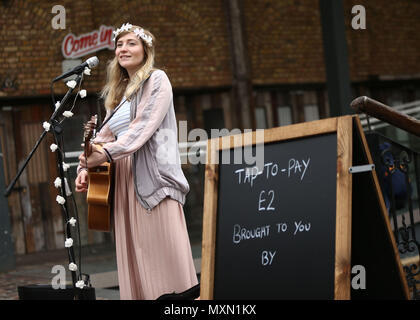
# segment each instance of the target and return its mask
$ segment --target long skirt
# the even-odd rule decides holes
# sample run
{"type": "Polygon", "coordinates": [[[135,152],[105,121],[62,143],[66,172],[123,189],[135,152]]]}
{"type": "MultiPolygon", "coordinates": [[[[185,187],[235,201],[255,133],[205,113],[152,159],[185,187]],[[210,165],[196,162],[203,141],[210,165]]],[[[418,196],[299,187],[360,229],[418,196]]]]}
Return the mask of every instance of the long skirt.
{"type": "Polygon", "coordinates": [[[115,172],[114,224],[119,286],[121,300],[155,299],[166,293],[182,292],[194,286],[198,283],[195,269],[182,205],[173,199],[167,198],[150,211],[144,209],[136,198],[132,173],[131,156],[116,161],[115,172]]]}

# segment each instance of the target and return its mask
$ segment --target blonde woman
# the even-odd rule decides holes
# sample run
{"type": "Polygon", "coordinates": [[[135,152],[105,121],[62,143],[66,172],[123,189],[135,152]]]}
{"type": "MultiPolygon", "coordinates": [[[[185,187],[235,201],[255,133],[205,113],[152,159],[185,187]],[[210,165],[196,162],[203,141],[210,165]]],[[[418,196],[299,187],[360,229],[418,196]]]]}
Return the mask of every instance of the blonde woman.
{"type": "Polygon", "coordinates": [[[120,299],[155,299],[164,294],[185,291],[198,283],[194,266],[183,210],[186,195],[189,191],[189,185],[181,169],[177,141],[177,128],[174,109],[171,83],[164,71],[154,68],[154,50],[155,38],[148,30],[127,23],[115,31],[115,56],[108,66],[108,79],[103,91],[108,118],[118,105],[119,108],[97,135],[93,142],[93,151],[86,161],[83,153],[79,158],[80,162],[76,182],[76,192],[86,192],[88,185],[86,166],[90,168],[107,161],[115,161],[114,226],[120,294],[120,299]],[[158,150],[164,143],[170,144],[160,156],[158,150]],[[94,144],[101,144],[103,149],[96,148],[94,144]]]}

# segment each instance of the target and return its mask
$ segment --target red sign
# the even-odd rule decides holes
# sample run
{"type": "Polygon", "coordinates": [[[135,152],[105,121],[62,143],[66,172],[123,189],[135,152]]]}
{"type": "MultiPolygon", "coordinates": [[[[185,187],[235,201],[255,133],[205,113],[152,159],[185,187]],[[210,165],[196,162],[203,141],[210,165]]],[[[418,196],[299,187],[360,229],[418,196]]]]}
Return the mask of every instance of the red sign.
{"type": "Polygon", "coordinates": [[[101,25],[99,30],[96,30],[89,33],[76,36],[71,33],[66,35],[63,40],[62,45],[62,53],[65,58],[72,59],[81,57],[106,48],[112,50],[114,49],[113,32],[115,28],[101,25]]]}

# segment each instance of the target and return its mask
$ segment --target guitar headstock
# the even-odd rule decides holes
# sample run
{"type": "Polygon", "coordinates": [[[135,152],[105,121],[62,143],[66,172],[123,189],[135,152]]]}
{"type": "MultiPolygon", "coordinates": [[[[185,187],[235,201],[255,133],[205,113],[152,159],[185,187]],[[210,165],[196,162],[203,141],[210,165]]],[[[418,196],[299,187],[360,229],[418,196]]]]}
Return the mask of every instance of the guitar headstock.
{"type": "Polygon", "coordinates": [[[86,149],[89,145],[92,138],[97,125],[97,115],[95,115],[91,117],[91,118],[84,126],[84,143],[85,151],[89,150],[87,149],[86,149]]]}

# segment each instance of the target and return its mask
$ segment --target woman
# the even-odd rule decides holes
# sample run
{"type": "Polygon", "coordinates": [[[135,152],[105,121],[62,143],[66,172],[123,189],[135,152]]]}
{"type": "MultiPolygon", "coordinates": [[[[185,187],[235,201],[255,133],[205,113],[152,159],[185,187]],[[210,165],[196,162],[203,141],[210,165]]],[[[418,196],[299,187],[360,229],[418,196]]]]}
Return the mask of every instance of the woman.
{"type": "Polygon", "coordinates": [[[121,105],[92,142],[93,153],[86,160],[83,154],[79,157],[80,162],[76,182],[76,192],[87,192],[88,180],[86,167],[91,168],[107,161],[115,161],[114,225],[120,295],[120,299],[155,299],[164,294],[187,290],[198,283],[194,266],[183,210],[183,204],[190,187],[181,169],[178,148],[176,139],[162,140],[162,133],[169,137],[177,137],[177,128],[172,97],[172,87],[165,72],[154,68],[154,36],[147,30],[127,23],[115,31],[115,56],[108,66],[108,79],[103,91],[108,118],[116,107],[121,105]],[[174,145],[165,149],[164,156],[158,154],[163,141],[170,142],[174,145]],[[96,147],[95,144],[102,144],[102,149],[96,147]]]}

